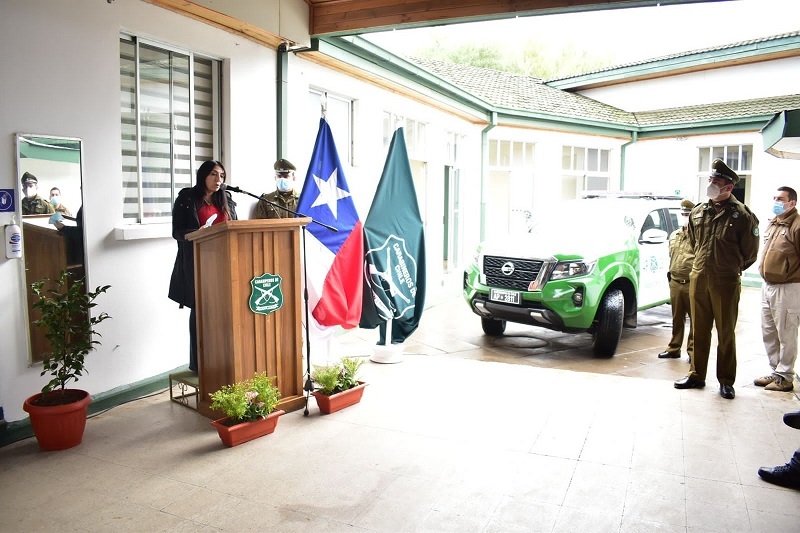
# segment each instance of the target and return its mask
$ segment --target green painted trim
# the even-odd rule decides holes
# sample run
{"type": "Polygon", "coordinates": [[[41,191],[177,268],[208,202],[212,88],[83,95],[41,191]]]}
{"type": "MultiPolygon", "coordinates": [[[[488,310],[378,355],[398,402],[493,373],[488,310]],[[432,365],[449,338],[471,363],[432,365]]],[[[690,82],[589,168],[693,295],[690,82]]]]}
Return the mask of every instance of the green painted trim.
{"type": "Polygon", "coordinates": [[[717,68],[722,63],[738,61],[749,58],[800,50],[800,34],[795,33],[788,36],[771,39],[760,39],[744,42],[737,46],[698,50],[615,67],[567,78],[547,81],[545,85],[562,90],[573,90],[600,83],[623,82],[628,79],[661,74],[668,74],[673,71],[707,65],[717,68]]]}
{"type": "Polygon", "coordinates": [[[763,278],[757,273],[744,272],[742,276],[742,285],[748,287],[761,288],[763,284],[763,278]]]}
{"type": "MultiPolygon", "coordinates": [[[[182,366],[167,372],[130,384],[119,387],[93,396],[92,401],[88,408],[88,417],[158,392],[167,390],[169,386],[169,375],[178,372],[187,370],[189,366],[182,366]]],[[[8,423],[0,428],[0,448],[18,441],[33,437],[33,433],[29,418],[8,423]]]]}

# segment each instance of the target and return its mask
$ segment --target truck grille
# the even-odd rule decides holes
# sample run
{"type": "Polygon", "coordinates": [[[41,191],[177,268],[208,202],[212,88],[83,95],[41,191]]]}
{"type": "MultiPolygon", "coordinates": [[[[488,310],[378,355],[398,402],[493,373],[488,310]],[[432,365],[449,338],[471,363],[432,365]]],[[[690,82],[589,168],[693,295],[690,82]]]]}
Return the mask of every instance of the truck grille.
{"type": "Polygon", "coordinates": [[[523,291],[527,291],[531,282],[536,279],[539,274],[544,263],[543,261],[515,258],[495,256],[484,256],[483,265],[483,272],[486,278],[486,284],[492,287],[509,289],[523,291]],[[507,275],[502,272],[502,266],[508,263],[513,264],[513,273],[507,275]]]}

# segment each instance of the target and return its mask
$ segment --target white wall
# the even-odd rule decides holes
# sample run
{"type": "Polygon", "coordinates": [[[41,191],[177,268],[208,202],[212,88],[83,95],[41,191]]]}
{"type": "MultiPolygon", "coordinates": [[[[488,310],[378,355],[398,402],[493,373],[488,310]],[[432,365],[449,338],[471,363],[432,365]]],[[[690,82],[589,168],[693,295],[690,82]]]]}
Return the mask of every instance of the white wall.
{"type": "MultiPolygon", "coordinates": [[[[231,182],[249,189],[265,174],[271,175],[275,152],[275,52],[242,38],[138,0],[117,0],[112,4],[96,0],[28,0],[4,1],[0,21],[0,60],[5,75],[0,80],[0,188],[18,189],[13,140],[16,132],[80,137],[83,141],[84,169],[83,181],[88,285],[111,284],[111,290],[99,300],[100,308],[114,317],[100,326],[102,346],[87,359],[88,374],[76,384],[94,395],[165,372],[188,362],[188,309],[181,310],[166,297],[176,246],[171,237],[126,241],[116,241],[114,229],[122,224],[122,198],[120,136],[119,34],[122,30],[225,60],[225,76],[230,83],[225,95],[225,161],[231,182]]],[[[24,398],[38,391],[46,381],[38,367],[28,367],[26,324],[24,320],[23,261],[0,258],[0,305],[0,319],[5,326],[0,351],[0,403],[9,422],[27,417],[21,408],[24,398]]],[[[0,213],[0,224],[7,224],[11,217],[0,213]]]]}
{"type": "Polygon", "coordinates": [[[580,94],[631,112],[664,109],[694,105],[743,100],[773,96],[800,94],[800,56],[766,62],[716,69],[685,74],[668,78],[661,78],[580,91],[580,94]]]}

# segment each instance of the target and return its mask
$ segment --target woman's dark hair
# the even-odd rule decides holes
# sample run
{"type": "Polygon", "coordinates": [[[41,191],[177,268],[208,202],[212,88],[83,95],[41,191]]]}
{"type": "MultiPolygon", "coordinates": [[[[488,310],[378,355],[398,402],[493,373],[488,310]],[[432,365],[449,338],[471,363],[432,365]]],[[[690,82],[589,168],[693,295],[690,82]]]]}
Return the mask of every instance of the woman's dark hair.
{"type": "MultiPolygon", "coordinates": [[[[196,182],[193,188],[193,194],[198,201],[202,199],[205,194],[205,181],[208,176],[216,166],[220,167],[224,173],[223,184],[227,179],[227,172],[224,166],[221,162],[214,160],[208,160],[203,163],[197,171],[196,178],[196,182]]],[[[227,194],[222,188],[211,195],[211,200],[212,204],[219,208],[225,216],[225,220],[233,220],[228,207],[227,194]]]]}

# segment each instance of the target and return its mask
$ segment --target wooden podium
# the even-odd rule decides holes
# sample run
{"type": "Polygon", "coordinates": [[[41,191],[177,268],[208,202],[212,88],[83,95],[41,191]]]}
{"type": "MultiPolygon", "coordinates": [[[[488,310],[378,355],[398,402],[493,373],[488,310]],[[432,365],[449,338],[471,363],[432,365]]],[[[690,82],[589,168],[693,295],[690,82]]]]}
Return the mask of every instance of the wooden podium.
{"type": "Polygon", "coordinates": [[[278,407],[288,412],[304,407],[306,401],[303,389],[302,273],[300,231],[312,220],[308,218],[228,221],[187,234],[187,239],[193,241],[194,255],[198,356],[199,398],[198,411],[211,418],[221,418],[222,413],[211,410],[209,394],[223,386],[251,378],[255,372],[264,372],[273,377],[282,397],[278,407]],[[282,306],[266,315],[251,310],[252,280],[266,274],[280,276],[280,291],[283,297],[282,306]]]}

